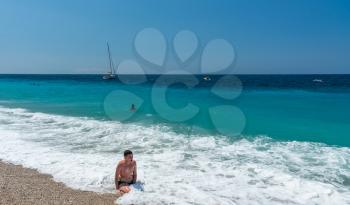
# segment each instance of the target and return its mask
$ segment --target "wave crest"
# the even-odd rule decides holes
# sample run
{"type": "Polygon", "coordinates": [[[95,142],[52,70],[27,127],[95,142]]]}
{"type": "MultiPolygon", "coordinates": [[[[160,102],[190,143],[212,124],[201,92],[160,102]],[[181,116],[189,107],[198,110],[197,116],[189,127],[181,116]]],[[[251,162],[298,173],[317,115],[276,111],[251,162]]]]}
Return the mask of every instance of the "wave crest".
{"type": "Polygon", "coordinates": [[[130,149],[134,151],[135,157],[138,162],[140,180],[145,183],[145,192],[135,191],[117,200],[119,204],[125,204],[263,204],[350,204],[350,190],[349,186],[350,178],[350,148],[328,146],[320,143],[275,141],[269,137],[259,136],[252,139],[245,138],[230,141],[225,138],[210,136],[187,136],[175,133],[160,125],[148,127],[132,124],[125,124],[109,121],[99,121],[93,119],[63,116],[32,112],[22,109],[13,109],[0,107],[0,158],[6,161],[37,169],[41,172],[53,175],[54,179],[74,188],[103,192],[114,192],[113,176],[116,163],[121,157],[123,150],[130,149]]]}

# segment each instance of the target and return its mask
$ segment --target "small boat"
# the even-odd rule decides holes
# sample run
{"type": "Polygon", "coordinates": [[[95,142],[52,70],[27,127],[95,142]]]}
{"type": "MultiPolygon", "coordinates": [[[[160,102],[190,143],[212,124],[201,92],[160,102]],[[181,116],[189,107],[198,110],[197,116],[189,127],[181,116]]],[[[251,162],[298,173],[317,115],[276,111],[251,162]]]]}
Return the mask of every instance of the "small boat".
{"type": "Polygon", "coordinates": [[[110,48],[108,43],[107,41],[107,46],[109,61],[109,67],[110,71],[106,74],[103,77],[104,80],[108,80],[115,79],[116,77],[115,73],[114,64],[112,60],[111,55],[110,48]]]}
{"type": "Polygon", "coordinates": [[[313,82],[323,83],[323,80],[321,79],[314,79],[313,82]]]}
{"type": "Polygon", "coordinates": [[[104,81],[105,80],[115,79],[117,77],[113,74],[109,73],[103,76],[104,81]]]}
{"type": "Polygon", "coordinates": [[[212,79],[208,76],[204,76],[203,79],[206,81],[210,81],[212,79]]]}

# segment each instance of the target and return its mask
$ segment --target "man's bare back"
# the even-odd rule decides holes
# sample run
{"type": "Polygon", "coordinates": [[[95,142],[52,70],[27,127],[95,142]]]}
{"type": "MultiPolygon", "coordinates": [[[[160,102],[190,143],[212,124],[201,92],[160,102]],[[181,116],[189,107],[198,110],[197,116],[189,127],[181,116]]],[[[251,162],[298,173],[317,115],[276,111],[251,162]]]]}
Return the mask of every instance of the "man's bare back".
{"type": "Polygon", "coordinates": [[[122,160],[118,163],[115,174],[115,184],[118,194],[128,193],[130,190],[129,185],[133,184],[136,182],[137,178],[137,169],[136,162],[137,161],[133,160],[133,155],[131,151],[127,150],[124,153],[124,160],[122,160]]]}

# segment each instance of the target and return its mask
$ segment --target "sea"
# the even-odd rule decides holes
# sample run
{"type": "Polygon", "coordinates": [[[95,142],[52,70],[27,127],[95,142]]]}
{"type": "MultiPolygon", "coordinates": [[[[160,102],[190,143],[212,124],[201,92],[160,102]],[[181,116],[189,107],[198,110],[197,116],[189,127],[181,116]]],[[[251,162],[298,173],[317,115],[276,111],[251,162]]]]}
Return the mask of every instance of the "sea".
{"type": "Polygon", "coordinates": [[[40,172],[52,175],[55,181],[62,182],[71,188],[114,194],[114,172],[118,161],[122,159],[124,150],[132,149],[138,168],[138,179],[143,185],[145,191],[135,190],[116,200],[119,205],[134,204],[229,205],[282,204],[309,205],[350,204],[350,75],[239,75],[233,76],[211,75],[170,75],[166,76],[152,75],[142,76],[128,75],[112,80],[103,80],[101,75],[0,75],[0,160],[36,169],[40,172]],[[131,104],[135,105],[136,111],[130,110],[131,104]]]}

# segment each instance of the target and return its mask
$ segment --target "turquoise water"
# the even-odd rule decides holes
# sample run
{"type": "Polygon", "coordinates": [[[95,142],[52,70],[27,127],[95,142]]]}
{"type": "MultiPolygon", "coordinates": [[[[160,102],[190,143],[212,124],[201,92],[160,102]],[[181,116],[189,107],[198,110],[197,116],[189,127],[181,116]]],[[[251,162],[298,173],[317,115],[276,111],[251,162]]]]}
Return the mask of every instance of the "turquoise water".
{"type": "MultiPolygon", "coordinates": [[[[171,87],[168,91],[167,96],[170,106],[180,108],[191,102],[200,108],[200,112],[192,119],[179,123],[174,123],[162,118],[154,109],[151,98],[152,83],[137,85],[126,85],[120,82],[107,82],[100,80],[100,76],[1,76],[0,81],[0,105],[7,107],[25,108],[33,111],[72,116],[82,116],[91,117],[102,120],[110,120],[104,109],[104,102],[108,94],[116,90],[125,90],[133,93],[144,100],[142,106],[138,105],[138,112],[124,123],[166,123],[171,127],[180,132],[188,132],[190,126],[192,131],[207,132],[211,134],[217,133],[208,116],[208,108],[218,105],[234,105],[240,108],[246,116],[246,125],[242,135],[249,136],[266,135],[275,139],[309,141],[313,141],[342,146],[350,146],[350,108],[350,88],[345,86],[350,80],[350,76],[324,76],[329,81],[326,86],[311,81],[318,76],[294,76],[294,82],[287,76],[272,77],[261,76],[252,76],[246,80],[246,85],[243,84],[243,93],[233,100],[226,100],[216,96],[209,90],[216,82],[211,82],[206,85],[199,85],[193,89],[189,89],[178,87],[171,87]],[[258,81],[263,77],[265,84],[261,85],[254,81],[254,77],[258,81]],[[298,87],[294,86],[290,83],[299,83],[298,87]],[[338,82],[335,86],[332,82],[338,82]],[[339,82],[340,78],[343,82],[339,82]]],[[[128,106],[133,102],[128,99],[117,99],[118,103],[128,106]]]]}
{"type": "MultiPolygon", "coordinates": [[[[169,106],[179,109],[190,103],[194,106],[184,114],[190,113],[197,109],[198,113],[188,120],[177,122],[179,112],[169,112],[163,104],[157,104],[166,83],[176,80],[193,83],[193,78],[186,76],[170,76],[158,82],[160,76],[148,76],[148,82],[132,85],[116,81],[103,81],[99,75],[0,75],[0,159],[13,163],[36,169],[43,173],[51,174],[55,179],[73,188],[102,192],[114,192],[114,172],[116,164],[125,149],[133,150],[138,166],[138,178],[144,184],[145,192],[134,191],[118,199],[118,204],[197,204],[201,205],[264,204],[268,205],[281,204],[350,204],[350,108],[350,75],[311,75],[285,76],[267,75],[239,76],[242,87],[227,80],[222,83],[223,76],[211,76],[212,81],[206,81],[200,76],[196,76],[194,87],[189,88],[178,82],[167,88],[165,96],[169,106]],[[219,106],[233,106],[244,115],[238,115],[232,108],[215,113],[216,119],[207,111],[219,106]],[[233,134],[237,125],[245,121],[240,134],[233,134]],[[128,110],[133,102],[138,109],[135,113],[128,110]],[[228,126],[225,133],[216,124],[228,126]]],[[[135,76],[125,76],[128,82],[133,84],[135,76]]]]}

